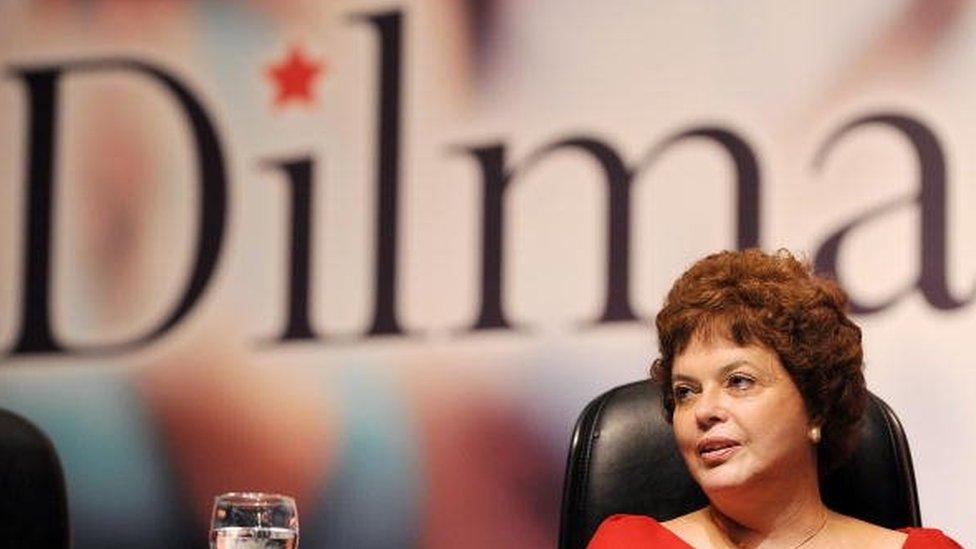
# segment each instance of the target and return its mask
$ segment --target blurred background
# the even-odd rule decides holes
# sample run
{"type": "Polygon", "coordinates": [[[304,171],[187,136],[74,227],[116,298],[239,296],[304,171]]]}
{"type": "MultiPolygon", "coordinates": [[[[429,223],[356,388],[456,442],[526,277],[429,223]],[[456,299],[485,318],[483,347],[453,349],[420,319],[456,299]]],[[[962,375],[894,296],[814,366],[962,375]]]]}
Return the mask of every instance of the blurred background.
{"type": "Polygon", "coordinates": [[[226,0],[6,0],[0,7],[0,405],[28,417],[50,435],[64,463],[75,547],[204,547],[213,495],[230,490],[280,491],[297,496],[304,547],[535,548],[555,546],[563,468],[573,422],[587,401],[615,385],[644,377],[656,351],[652,318],[675,276],[706,252],[735,247],[791,248],[850,291],[864,336],[869,387],[900,413],[912,447],[924,521],[967,545],[976,541],[968,495],[976,491],[976,302],[976,14],[968,0],[911,0],[702,2],[617,0],[230,1],[226,0]]]}

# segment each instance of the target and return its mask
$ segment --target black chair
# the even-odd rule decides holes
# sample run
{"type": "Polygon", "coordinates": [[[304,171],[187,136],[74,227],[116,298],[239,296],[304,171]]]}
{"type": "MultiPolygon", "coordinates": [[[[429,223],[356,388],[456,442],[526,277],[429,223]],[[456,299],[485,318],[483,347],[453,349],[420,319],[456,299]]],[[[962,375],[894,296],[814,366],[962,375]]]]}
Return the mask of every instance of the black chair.
{"type": "MultiPolygon", "coordinates": [[[[559,541],[560,549],[583,549],[601,522],[610,515],[621,513],[648,515],[660,521],[668,520],[704,506],[708,501],[690,476],[676,448],[672,432],[661,411],[660,391],[651,381],[645,380],[614,388],[590,402],[580,415],[572,439],[564,484],[559,541]]],[[[822,497],[830,509],[890,528],[922,525],[910,452],[902,427],[892,410],[879,398],[871,394],[858,450],[850,461],[821,482],[822,497]]]]}
{"type": "Polygon", "coordinates": [[[69,532],[67,502],[63,472],[55,450],[48,438],[36,427],[23,418],[8,411],[0,410],[0,548],[60,549],[69,547],[69,532]]]}

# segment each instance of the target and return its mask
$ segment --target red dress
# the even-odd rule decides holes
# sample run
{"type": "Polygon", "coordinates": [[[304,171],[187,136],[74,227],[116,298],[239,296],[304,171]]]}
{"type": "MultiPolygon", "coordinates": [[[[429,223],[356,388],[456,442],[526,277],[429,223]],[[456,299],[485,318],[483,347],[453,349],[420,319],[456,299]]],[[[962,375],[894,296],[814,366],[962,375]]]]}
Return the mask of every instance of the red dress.
{"type": "MultiPolygon", "coordinates": [[[[640,549],[647,548],[676,549],[689,549],[691,546],[652,518],[638,515],[614,515],[603,521],[586,549],[640,549]]],[[[961,546],[937,529],[921,528],[904,528],[899,531],[909,534],[902,549],[961,549],[961,546]]]]}

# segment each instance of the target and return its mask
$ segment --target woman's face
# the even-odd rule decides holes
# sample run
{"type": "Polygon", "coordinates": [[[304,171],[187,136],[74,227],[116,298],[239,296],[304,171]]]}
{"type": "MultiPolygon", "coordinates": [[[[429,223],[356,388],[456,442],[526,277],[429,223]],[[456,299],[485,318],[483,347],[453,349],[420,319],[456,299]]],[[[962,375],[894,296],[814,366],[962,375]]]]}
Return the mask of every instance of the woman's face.
{"type": "Polygon", "coordinates": [[[706,493],[751,486],[758,481],[766,481],[770,487],[803,476],[801,472],[816,475],[815,453],[809,435],[811,426],[801,394],[775,353],[761,346],[740,346],[721,337],[714,337],[708,343],[696,338],[675,358],[672,374],[672,387],[675,398],[673,425],[678,446],[694,478],[706,493]]]}

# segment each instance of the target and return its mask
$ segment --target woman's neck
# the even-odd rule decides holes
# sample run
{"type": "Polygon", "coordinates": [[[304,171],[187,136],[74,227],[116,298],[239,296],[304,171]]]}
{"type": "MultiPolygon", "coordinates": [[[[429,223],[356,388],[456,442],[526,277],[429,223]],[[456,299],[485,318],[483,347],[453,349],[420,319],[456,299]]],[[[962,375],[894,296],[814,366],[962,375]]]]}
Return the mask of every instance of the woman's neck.
{"type": "Polygon", "coordinates": [[[734,494],[708,494],[711,504],[707,510],[707,516],[721,534],[737,547],[756,547],[767,541],[775,546],[794,547],[807,542],[823,530],[828,519],[829,512],[820,499],[819,488],[816,478],[804,479],[798,487],[794,478],[793,486],[770,489],[767,484],[761,492],[745,493],[738,491],[734,494]]]}
{"type": "Polygon", "coordinates": [[[803,546],[822,533],[828,523],[830,513],[825,507],[821,507],[817,512],[791,516],[779,521],[778,525],[764,529],[751,526],[746,526],[727,516],[713,507],[709,507],[706,512],[711,522],[723,539],[736,547],[784,547],[795,548],[803,546]]]}

